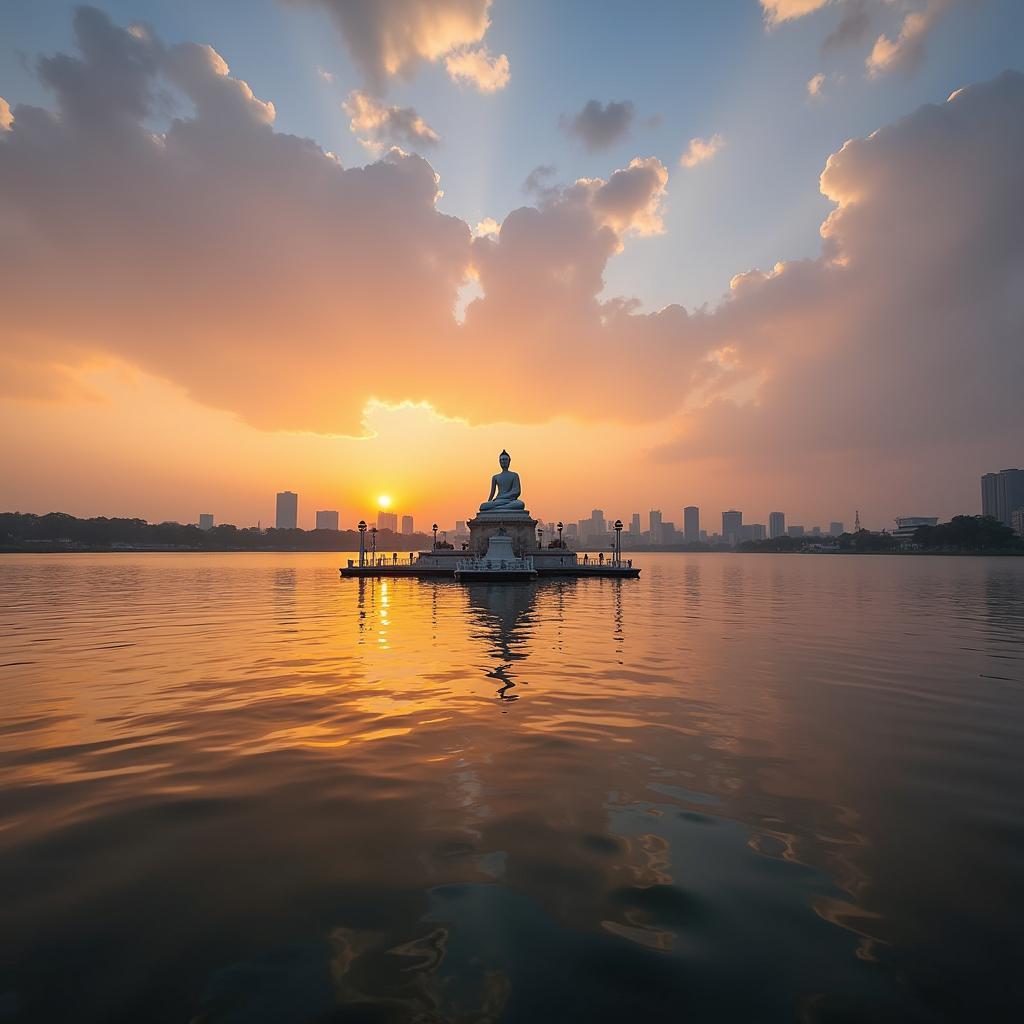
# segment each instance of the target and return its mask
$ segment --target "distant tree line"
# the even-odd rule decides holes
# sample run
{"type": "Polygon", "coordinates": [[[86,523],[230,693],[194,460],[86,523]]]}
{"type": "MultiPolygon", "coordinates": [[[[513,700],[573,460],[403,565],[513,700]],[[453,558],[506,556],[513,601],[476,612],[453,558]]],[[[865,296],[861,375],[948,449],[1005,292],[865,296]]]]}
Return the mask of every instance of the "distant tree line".
{"type": "Polygon", "coordinates": [[[915,531],[914,543],[925,549],[939,549],[977,551],[1024,549],[1024,540],[1016,535],[1013,530],[992,516],[977,516],[961,515],[953,517],[950,522],[933,526],[921,526],[915,531]]]}
{"type": "MultiPolygon", "coordinates": [[[[142,519],[100,517],[84,519],[57,512],[42,515],[15,512],[0,514],[0,549],[8,551],[35,550],[114,550],[125,547],[136,548],[197,550],[308,550],[313,551],[358,550],[360,536],[356,530],[331,531],[323,530],[238,528],[229,524],[218,525],[209,530],[202,530],[197,526],[169,522],[151,524],[142,519]]],[[[381,529],[376,536],[377,552],[418,550],[432,545],[432,536],[420,533],[404,535],[381,529]]],[[[370,545],[369,532],[366,538],[367,550],[370,545]]]]}
{"type": "MultiPolygon", "coordinates": [[[[994,517],[961,515],[944,524],[918,527],[909,546],[913,550],[937,552],[989,552],[1024,553],[1024,540],[994,517]]],[[[743,542],[738,550],[750,552],[800,552],[820,549],[835,550],[844,553],[880,553],[900,551],[904,548],[899,539],[884,531],[877,533],[862,529],[856,533],[845,533],[834,539],[807,536],[798,538],[787,536],[767,540],[743,542]]]]}

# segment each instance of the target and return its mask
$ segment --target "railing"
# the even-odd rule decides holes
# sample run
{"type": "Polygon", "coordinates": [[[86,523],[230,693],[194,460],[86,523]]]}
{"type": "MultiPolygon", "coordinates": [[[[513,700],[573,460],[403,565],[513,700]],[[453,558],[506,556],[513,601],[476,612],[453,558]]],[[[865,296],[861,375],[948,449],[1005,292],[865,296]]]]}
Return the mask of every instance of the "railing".
{"type": "Polygon", "coordinates": [[[520,557],[522,558],[504,559],[499,560],[495,559],[478,558],[460,559],[456,562],[456,571],[530,571],[534,569],[533,557],[520,557]]]}

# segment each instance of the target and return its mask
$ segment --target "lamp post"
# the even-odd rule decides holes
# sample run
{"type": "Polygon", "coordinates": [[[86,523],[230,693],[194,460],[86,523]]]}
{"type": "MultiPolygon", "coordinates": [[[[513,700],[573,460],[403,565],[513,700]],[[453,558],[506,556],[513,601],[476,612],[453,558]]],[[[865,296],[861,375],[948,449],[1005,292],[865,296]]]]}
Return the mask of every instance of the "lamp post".
{"type": "Polygon", "coordinates": [[[367,525],[365,521],[361,520],[358,524],[359,538],[359,564],[361,567],[365,565],[365,534],[367,529],[367,525]]]}
{"type": "Polygon", "coordinates": [[[437,539],[438,525],[436,522],[432,524],[433,540],[433,548],[436,549],[437,547],[437,539]]]}
{"type": "Polygon", "coordinates": [[[563,545],[562,543],[563,523],[559,521],[556,526],[558,533],[558,539],[560,549],[563,545]]]}
{"type": "Polygon", "coordinates": [[[621,520],[617,519],[614,524],[615,536],[615,564],[618,565],[621,561],[621,533],[623,528],[623,524],[621,520]]]}
{"type": "Polygon", "coordinates": [[[371,540],[371,560],[372,564],[375,564],[376,541],[377,527],[374,526],[370,528],[371,540]]]}

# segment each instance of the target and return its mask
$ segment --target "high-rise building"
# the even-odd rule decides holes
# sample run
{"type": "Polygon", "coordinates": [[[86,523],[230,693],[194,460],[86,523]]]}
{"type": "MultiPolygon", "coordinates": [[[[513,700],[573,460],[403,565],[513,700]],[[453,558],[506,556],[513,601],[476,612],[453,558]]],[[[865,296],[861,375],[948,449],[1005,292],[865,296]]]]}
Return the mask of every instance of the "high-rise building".
{"type": "Polygon", "coordinates": [[[821,536],[821,526],[816,525],[811,528],[811,534],[814,536],[821,536]]]}
{"type": "Polygon", "coordinates": [[[700,524],[699,507],[695,506],[688,506],[683,509],[684,533],[684,538],[687,543],[693,543],[700,541],[700,524]]]}
{"type": "Polygon", "coordinates": [[[787,528],[787,535],[792,538],[800,538],[804,537],[805,533],[804,527],[801,525],[792,525],[787,528]]]}
{"type": "Polygon", "coordinates": [[[737,510],[729,510],[722,513],[722,535],[724,542],[735,547],[741,538],[742,516],[742,512],[737,510]]]}
{"type": "Polygon", "coordinates": [[[745,524],[740,527],[740,538],[745,541],[757,541],[764,540],[766,536],[766,527],[762,524],[745,524]]]}
{"type": "Polygon", "coordinates": [[[577,523],[567,523],[564,528],[564,539],[571,542],[574,542],[578,540],[579,534],[577,523]]]}
{"type": "Polygon", "coordinates": [[[1024,508],[1024,469],[1005,469],[996,473],[986,473],[981,477],[982,500],[982,514],[996,518],[1005,525],[1012,527],[1012,513],[1018,508],[1024,508]]]}
{"type": "Polygon", "coordinates": [[[1024,537],[1024,507],[1013,510],[1011,524],[1012,528],[1019,537],[1024,537]]]}
{"type": "Polygon", "coordinates": [[[403,515],[401,519],[401,533],[404,535],[410,535],[414,533],[414,520],[412,515],[403,515]]]}
{"type": "Polygon", "coordinates": [[[829,528],[829,534],[834,537],[838,537],[844,533],[844,523],[839,521],[831,521],[829,528]]]}
{"type": "Polygon", "coordinates": [[[771,539],[775,539],[786,535],[785,518],[785,513],[776,511],[769,514],[768,532],[771,539]]]}
{"type": "Polygon", "coordinates": [[[201,513],[199,516],[199,524],[198,522],[199,529],[206,531],[212,529],[214,525],[214,515],[210,513],[201,513]]]}
{"type": "Polygon", "coordinates": [[[629,531],[629,536],[639,539],[641,532],[641,518],[639,513],[632,513],[629,531]]]}
{"type": "Polygon", "coordinates": [[[603,540],[604,536],[607,531],[606,521],[603,510],[599,509],[593,509],[591,514],[590,523],[590,531],[595,540],[603,540]]]}
{"type": "Polygon", "coordinates": [[[397,533],[398,529],[398,522],[397,513],[381,510],[377,514],[377,527],[378,531],[388,530],[393,533],[397,533]]]}
{"type": "Polygon", "coordinates": [[[297,529],[298,494],[288,491],[277,493],[276,500],[276,515],[275,524],[277,529],[297,529]]]}
{"type": "Polygon", "coordinates": [[[659,510],[649,510],[649,542],[652,544],[660,544],[662,541],[662,512],[659,510]]]}
{"type": "Polygon", "coordinates": [[[339,513],[335,510],[318,510],[315,514],[315,529],[322,530],[339,531],[339,513]]]}

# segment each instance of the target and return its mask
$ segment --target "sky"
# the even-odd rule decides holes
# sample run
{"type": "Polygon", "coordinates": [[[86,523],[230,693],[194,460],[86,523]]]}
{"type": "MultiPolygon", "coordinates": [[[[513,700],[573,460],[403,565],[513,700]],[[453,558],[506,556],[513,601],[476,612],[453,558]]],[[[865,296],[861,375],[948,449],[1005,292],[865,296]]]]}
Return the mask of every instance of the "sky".
{"type": "Polygon", "coordinates": [[[724,0],[720,3],[469,0],[273,0],[76,4],[4,1],[0,18],[0,508],[196,521],[201,511],[240,525],[272,521],[275,491],[298,491],[300,526],[312,527],[315,509],[339,509],[343,525],[372,514],[381,493],[424,526],[468,518],[486,494],[501,448],[509,449],[534,516],[572,521],[602,507],[611,518],[656,508],[679,525],[683,505],[698,504],[710,530],[729,507],[755,523],[782,509],[791,523],[890,525],[894,516],[979,513],[981,473],[1024,463],[1024,262],[1020,210],[1024,156],[1024,6],[1015,0],[724,0]]]}

